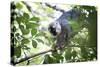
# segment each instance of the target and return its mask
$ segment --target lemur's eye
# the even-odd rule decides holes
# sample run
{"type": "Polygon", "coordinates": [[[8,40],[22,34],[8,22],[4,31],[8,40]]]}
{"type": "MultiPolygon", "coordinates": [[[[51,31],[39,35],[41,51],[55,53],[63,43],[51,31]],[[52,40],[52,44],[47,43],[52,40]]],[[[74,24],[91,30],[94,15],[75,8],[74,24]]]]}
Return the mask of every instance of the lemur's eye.
{"type": "Polygon", "coordinates": [[[49,29],[50,33],[55,36],[57,35],[56,28],[55,28],[52,26],[50,26],[49,29]]]}

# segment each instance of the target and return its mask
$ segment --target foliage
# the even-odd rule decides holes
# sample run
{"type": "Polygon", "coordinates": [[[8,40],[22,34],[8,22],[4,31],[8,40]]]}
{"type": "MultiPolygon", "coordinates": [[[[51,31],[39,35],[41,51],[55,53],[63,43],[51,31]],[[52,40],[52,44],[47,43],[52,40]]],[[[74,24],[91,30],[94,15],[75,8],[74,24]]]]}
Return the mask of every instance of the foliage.
{"type": "MultiPolygon", "coordinates": [[[[31,12],[25,3],[21,2],[11,2],[11,59],[13,59],[15,61],[24,57],[38,53],[45,50],[45,51],[53,47],[55,43],[55,39],[51,37],[48,33],[49,32],[44,32],[39,30],[40,25],[41,26],[40,22],[42,21],[46,21],[48,22],[51,20],[53,20],[54,15],[57,11],[47,6],[43,6],[43,4],[39,3],[32,3],[34,8],[35,9],[38,11],[34,12],[36,11],[31,12]]],[[[97,58],[97,11],[96,7],[92,6],[71,6],[69,7],[77,9],[81,11],[81,13],[80,17],[76,20],[69,20],[69,24],[72,26],[73,32],[77,32],[74,36],[70,38],[69,43],[63,50],[59,50],[43,54],[42,54],[38,56],[18,64],[16,65],[20,65],[37,64],[41,64],[58,63],[75,62],[89,61],[96,60],[97,58]]],[[[61,5],[63,6],[62,8],[69,5],[61,5]]],[[[43,22],[41,23],[45,25],[45,23],[43,22]]],[[[12,61],[11,61],[12,63],[14,62],[12,61]]]]}

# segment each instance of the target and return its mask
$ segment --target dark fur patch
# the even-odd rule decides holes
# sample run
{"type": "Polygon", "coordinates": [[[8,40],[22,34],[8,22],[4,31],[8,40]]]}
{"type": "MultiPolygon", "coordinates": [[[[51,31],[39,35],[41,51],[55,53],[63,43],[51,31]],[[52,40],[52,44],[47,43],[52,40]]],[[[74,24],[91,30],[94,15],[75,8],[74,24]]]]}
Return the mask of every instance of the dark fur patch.
{"type": "Polygon", "coordinates": [[[53,28],[51,25],[49,28],[50,33],[55,36],[57,35],[56,28],[53,28]]]}

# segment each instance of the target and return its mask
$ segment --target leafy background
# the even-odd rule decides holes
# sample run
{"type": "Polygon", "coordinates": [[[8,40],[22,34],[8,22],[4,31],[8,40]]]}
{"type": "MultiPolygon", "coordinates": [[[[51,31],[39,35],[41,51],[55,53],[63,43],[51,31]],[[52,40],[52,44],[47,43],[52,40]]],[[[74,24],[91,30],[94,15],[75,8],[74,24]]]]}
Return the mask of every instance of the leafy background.
{"type": "Polygon", "coordinates": [[[47,28],[49,23],[61,15],[61,12],[49,7],[43,3],[35,2],[37,3],[31,2],[23,2],[25,1],[16,2],[12,1],[11,4],[11,63],[15,65],[14,62],[18,61],[22,58],[26,58],[30,56],[35,55],[44,51],[48,51],[48,52],[41,54],[38,55],[24,61],[19,63],[16,63],[16,65],[25,65],[42,64],[62,63],[77,62],[89,61],[93,61],[97,60],[97,8],[93,6],[82,6],[76,5],[58,4],[49,4],[51,5],[55,5],[60,7],[58,8],[65,10],[69,10],[74,8],[79,10],[81,11],[81,15],[77,20],[73,20],[69,19],[69,23],[71,26],[73,30],[74,33],[75,31],[75,35],[74,36],[70,38],[68,45],[61,51],[60,50],[54,51],[49,51],[47,50],[52,49],[52,46],[54,46],[55,39],[52,37],[48,31],[44,31],[45,29],[41,27],[45,27],[47,28]],[[30,5],[32,6],[27,6],[30,5]]]}

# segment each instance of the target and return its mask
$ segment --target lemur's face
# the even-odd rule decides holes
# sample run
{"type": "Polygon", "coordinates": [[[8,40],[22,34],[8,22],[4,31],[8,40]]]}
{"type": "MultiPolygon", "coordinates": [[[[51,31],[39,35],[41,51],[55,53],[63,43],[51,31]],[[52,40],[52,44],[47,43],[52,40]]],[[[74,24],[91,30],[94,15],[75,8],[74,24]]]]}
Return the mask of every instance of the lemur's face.
{"type": "Polygon", "coordinates": [[[50,33],[55,36],[59,35],[61,32],[61,24],[60,26],[59,22],[54,22],[50,24],[48,30],[49,28],[50,33]]]}

